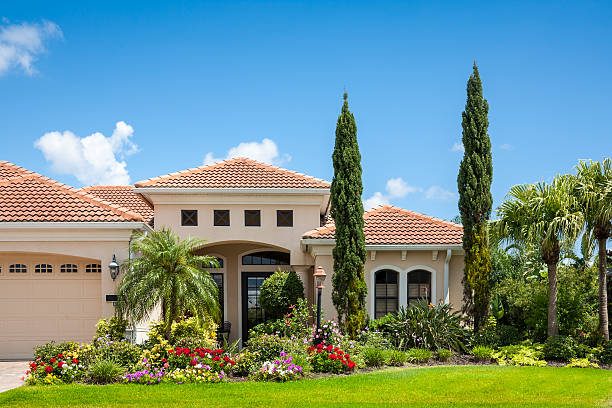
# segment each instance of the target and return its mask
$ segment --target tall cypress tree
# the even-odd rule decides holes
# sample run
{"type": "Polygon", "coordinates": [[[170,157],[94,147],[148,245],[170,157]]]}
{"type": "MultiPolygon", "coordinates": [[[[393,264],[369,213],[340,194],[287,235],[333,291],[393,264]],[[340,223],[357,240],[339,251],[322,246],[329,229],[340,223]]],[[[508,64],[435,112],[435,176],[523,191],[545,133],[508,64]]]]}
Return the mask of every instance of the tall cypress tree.
{"type": "Polygon", "coordinates": [[[349,335],[354,338],[359,330],[363,328],[366,320],[365,303],[367,288],[364,277],[364,265],[366,258],[362,196],[363,189],[361,159],[357,139],[357,130],[355,120],[348,107],[347,94],[344,92],[344,103],[337,122],[334,152],[332,156],[334,171],[334,175],[331,187],[331,214],[335,223],[335,246],[333,251],[334,265],[332,300],[337,310],[340,323],[344,323],[349,335]]]}
{"type": "Polygon", "coordinates": [[[489,302],[491,263],[488,245],[488,230],[487,226],[492,206],[492,196],[490,190],[492,179],[492,166],[491,145],[488,133],[488,102],[483,98],[482,84],[475,61],[472,74],[467,83],[467,99],[465,110],[462,114],[462,139],[465,150],[458,174],[459,208],[464,229],[463,246],[465,251],[463,284],[464,288],[464,311],[473,318],[475,332],[484,325],[487,317],[489,302]]]}

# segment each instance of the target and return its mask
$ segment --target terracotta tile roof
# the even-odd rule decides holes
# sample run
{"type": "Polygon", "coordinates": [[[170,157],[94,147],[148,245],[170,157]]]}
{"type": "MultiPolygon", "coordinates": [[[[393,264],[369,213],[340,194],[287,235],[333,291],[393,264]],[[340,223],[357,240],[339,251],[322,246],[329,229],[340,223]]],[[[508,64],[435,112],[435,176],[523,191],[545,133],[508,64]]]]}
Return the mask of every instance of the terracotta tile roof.
{"type": "Polygon", "coordinates": [[[326,181],[299,173],[262,163],[246,158],[235,158],[212,164],[186,170],[138,182],[134,187],[179,188],[329,188],[331,184],[326,181]]]}
{"type": "MultiPolygon", "coordinates": [[[[463,229],[461,225],[422,214],[389,205],[383,205],[364,213],[364,230],[366,237],[366,245],[383,245],[387,244],[402,245],[462,245],[463,229]]],[[[335,225],[332,221],[326,225],[305,233],[301,238],[320,239],[334,239],[335,225]]]]}
{"type": "Polygon", "coordinates": [[[86,193],[105,201],[128,209],[142,216],[143,218],[149,225],[153,225],[154,210],[153,205],[140,194],[135,192],[133,186],[90,186],[79,189],[78,191],[86,193]]]}
{"type": "Polygon", "coordinates": [[[51,179],[30,171],[6,161],[0,161],[0,222],[110,222],[143,221],[143,217],[128,209],[102,200],[51,179]]]}

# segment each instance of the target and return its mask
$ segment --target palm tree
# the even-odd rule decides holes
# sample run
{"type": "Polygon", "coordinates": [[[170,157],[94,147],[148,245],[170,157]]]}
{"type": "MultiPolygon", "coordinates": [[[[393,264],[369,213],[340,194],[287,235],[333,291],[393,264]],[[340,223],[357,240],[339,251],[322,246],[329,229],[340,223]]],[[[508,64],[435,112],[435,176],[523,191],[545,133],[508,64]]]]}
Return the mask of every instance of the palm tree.
{"type": "Polygon", "coordinates": [[[498,236],[502,240],[527,247],[536,245],[540,247],[543,261],[547,264],[548,278],[548,328],[547,333],[549,337],[558,335],[559,330],[557,304],[557,265],[560,259],[561,245],[565,242],[574,243],[583,229],[584,223],[582,214],[577,208],[577,201],[572,193],[574,186],[572,178],[568,176],[557,176],[551,184],[539,183],[532,185],[518,185],[511,188],[508,194],[510,198],[503,202],[496,213],[500,218],[492,223],[498,236]]]}
{"type": "Polygon", "coordinates": [[[178,236],[167,228],[138,236],[131,249],[140,256],[130,261],[126,261],[122,266],[125,273],[118,290],[117,314],[134,322],[139,322],[147,318],[155,307],[161,304],[166,336],[170,333],[171,324],[188,314],[197,318],[201,324],[207,314],[217,320],[220,314],[218,297],[218,289],[214,281],[204,267],[216,267],[218,261],[214,257],[193,255],[194,250],[206,241],[195,239],[180,240],[178,236]]]}
{"type": "Polygon", "coordinates": [[[582,211],[585,217],[588,237],[592,235],[598,244],[598,269],[599,291],[599,321],[604,339],[609,340],[606,275],[606,242],[612,235],[612,195],[609,189],[612,184],[612,161],[607,157],[603,162],[581,161],[577,167],[576,184],[576,191],[582,211]]]}

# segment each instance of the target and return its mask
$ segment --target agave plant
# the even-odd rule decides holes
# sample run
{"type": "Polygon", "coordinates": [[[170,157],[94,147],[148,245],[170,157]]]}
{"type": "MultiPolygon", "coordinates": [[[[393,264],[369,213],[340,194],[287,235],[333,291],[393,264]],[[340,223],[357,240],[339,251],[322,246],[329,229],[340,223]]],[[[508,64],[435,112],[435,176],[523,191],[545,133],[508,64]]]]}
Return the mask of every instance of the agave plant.
{"type": "Polygon", "coordinates": [[[388,324],[389,329],[397,334],[397,346],[405,350],[413,348],[425,348],[430,350],[449,349],[460,351],[465,349],[464,340],[469,332],[462,326],[464,319],[458,311],[452,311],[451,305],[443,303],[436,305],[429,304],[423,300],[408,308],[402,307],[397,314],[393,316],[388,324]]]}

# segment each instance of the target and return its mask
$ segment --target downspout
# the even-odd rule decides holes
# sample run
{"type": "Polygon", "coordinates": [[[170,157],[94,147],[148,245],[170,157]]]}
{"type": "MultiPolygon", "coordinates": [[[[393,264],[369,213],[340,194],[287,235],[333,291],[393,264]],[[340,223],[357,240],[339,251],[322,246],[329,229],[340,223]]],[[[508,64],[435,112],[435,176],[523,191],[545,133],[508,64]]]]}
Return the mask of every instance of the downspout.
{"type": "Polygon", "coordinates": [[[452,251],[451,249],[447,249],[444,267],[444,303],[448,304],[450,300],[449,295],[449,266],[452,255],[452,251]]]}

